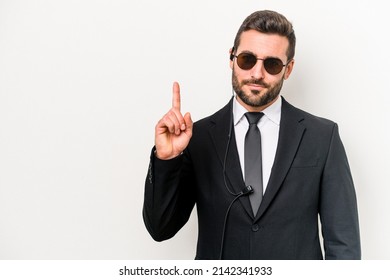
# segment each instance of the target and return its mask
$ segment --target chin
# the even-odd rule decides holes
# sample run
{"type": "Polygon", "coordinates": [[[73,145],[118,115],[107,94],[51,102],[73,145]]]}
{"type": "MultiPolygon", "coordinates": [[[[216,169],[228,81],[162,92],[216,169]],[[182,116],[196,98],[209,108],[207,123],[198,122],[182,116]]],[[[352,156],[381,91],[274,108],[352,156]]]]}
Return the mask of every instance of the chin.
{"type": "Polygon", "coordinates": [[[261,94],[261,91],[257,90],[251,90],[251,95],[257,96],[261,94]]]}

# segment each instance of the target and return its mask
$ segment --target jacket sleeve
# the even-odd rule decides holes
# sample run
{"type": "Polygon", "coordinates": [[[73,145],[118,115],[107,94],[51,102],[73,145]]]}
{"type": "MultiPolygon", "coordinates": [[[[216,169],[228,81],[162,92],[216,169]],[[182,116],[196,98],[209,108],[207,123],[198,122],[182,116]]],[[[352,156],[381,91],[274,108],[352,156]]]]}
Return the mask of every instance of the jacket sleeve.
{"type": "Polygon", "coordinates": [[[325,259],[361,259],[361,251],[358,215],[356,195],[350,169],[345,151],[338,132],[337,124],[335,124],[333,130],[328,152],[327,158],[323,173],[321,188],[320,211],[320,215],[322,230],[324,241],[325,259]]]}
{"type": "Polygon", "coordinates": [[[155,149],[153,148],[150,159],[147,177],[145,183],[144,203],[143,210],[143,217],[146,228],[154,240],[161,241],[171,238],[179,231],[189,218],[195,203],[194,182],[189,157],[186,150],[182,155],[170,160],[161,160],[155,157],[154,153],[155,149]]]}

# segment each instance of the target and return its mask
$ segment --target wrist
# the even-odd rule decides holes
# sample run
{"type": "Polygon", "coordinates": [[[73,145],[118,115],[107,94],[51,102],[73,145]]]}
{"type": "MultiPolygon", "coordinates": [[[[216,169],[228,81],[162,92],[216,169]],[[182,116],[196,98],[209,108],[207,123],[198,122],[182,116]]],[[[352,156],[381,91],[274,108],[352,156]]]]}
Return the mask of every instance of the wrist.
{"type": "Polygon", "coordinates": [[[162,160],[170,160],[178,157],[182,155],[184,153],[182,152],[181,152],[177,154],[165,155],[158,152],[157,148],[154,148],[153,153],[154,151],[154,156],[159,159],[162,160]]]}

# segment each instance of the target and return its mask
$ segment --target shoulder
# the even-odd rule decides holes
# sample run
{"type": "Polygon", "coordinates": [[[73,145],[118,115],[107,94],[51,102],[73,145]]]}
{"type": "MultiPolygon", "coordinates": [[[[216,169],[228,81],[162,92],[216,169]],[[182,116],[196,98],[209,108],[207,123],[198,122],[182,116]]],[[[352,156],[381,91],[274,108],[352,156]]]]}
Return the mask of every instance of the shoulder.
{"type": "Polygon", "coordinates": [[[230,100],[226,105],[214,113],[199,120],[194,123],[194,128],[198,129],[201,128],[213,127],[216,124],[230,119],[231,118],[232,110],[232,100],[230,100]]]}
{"type": "Polygon", "coordinates": [[[308,128],[319,129],[333,129],[333,128],[338,125],[333,121],[329,119],[318,116],[303,110],[292,105],[283,98],[282,99],[282,118],[294,118],[303,125],[308,128]]]}

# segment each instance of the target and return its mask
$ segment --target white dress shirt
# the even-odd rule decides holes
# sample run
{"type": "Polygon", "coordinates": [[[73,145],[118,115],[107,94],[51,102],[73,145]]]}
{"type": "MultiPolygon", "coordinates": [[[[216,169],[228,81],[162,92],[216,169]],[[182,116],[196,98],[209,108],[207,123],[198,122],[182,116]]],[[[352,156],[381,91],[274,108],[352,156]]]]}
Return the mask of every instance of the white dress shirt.
{"type": "MultiPolygon", "coordinates": [[[[280,95],[274,103],[262,111],[265,115],[259,120],[258,127],[261,133],[263,180],[263,194],[265,191],[268,183],[275,157],[278,142],[281,113],[281,98],[280,95]]],[[[249,124],[244,114],[248,111],[234,98],[233,105],[233,114],[234,128],[238,152],[243,176],[245,181],[245,169],[244,152],[245,136],[248,130],[249,124]]]]}

